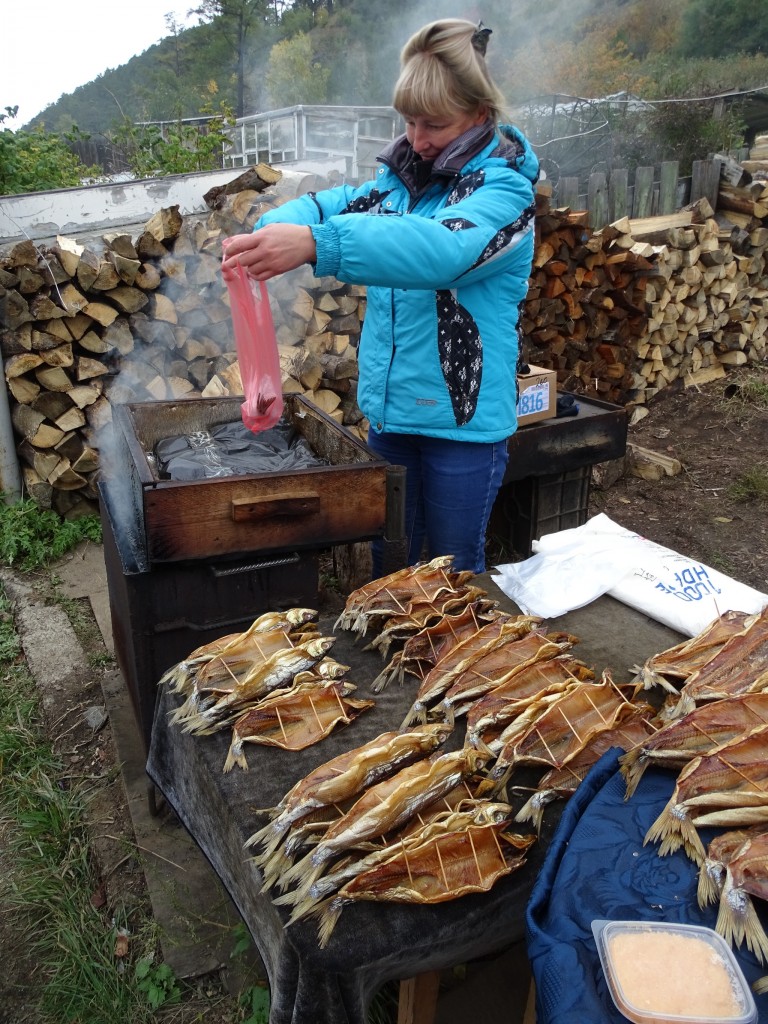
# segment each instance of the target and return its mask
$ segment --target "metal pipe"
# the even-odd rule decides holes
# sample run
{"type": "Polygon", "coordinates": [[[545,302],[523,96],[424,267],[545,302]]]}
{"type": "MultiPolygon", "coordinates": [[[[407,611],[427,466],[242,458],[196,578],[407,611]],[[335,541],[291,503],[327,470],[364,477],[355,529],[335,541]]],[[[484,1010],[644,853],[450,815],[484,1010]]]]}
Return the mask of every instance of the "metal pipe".
{"type": "Polygon", "coordinates": [[[10,412],[8,392],[4,382],[0,380],[0,437],[0,494],[9,505],[21,500],[21,477],[15,448],[14,437],[10,412]]]}

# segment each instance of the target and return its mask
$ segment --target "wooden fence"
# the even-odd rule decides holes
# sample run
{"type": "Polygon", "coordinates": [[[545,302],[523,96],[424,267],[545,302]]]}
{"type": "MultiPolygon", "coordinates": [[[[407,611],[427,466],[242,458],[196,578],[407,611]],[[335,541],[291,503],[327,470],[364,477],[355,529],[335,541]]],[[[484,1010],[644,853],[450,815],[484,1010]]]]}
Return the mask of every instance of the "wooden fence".
{"type": "MultiPolygon", "coordinates": [[[[574,210],[588,210],[590,227],[596,230],[623,217],[642,218],[671,214],[705,196],[716,210],[721,160],[717,156],[693,162],[691,176],[679,178],[679,161],[664,161],[657,170],[654,166],[636,167],[632,184],[627,168],[590,174],[584,192],[584,180],[577,177],[563,177],[553,184],[552,205],[558,208],[568,207],[574,210]]],[[[729,155],[738,160],[748,155],[747,150],[729,155]]]]}

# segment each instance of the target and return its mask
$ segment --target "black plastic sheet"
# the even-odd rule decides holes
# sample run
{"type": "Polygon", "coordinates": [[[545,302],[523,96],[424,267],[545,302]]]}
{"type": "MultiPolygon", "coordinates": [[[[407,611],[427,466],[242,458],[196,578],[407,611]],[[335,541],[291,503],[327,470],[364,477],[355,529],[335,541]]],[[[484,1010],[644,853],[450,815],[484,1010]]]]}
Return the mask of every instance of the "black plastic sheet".
{"type": "Polygon", "coordinates": [[[290,422],[283,418],[273,427],[255,434],[240,421],[222,424],[212,428],[161,439],[155,446],[155,457],[161,478],[183,481],[198,480],[225,476],[267,473],[281,473],[327,463],[314,453],[306,439],[297,432],[290,422]]]}

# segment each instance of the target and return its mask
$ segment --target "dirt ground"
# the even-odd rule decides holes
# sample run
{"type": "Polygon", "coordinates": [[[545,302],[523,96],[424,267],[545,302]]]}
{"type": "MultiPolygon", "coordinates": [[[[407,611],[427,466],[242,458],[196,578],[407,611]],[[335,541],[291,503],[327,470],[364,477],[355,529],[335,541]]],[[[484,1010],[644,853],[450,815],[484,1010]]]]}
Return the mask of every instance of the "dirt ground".
{"type": "MultiPolygon", "coordinates": [[[[616,522],[674,550],[697,559],[761,591],[767,589],[768,515],[768,367],[730,372],[727,378],[696,389],[673,387],[660,394],[650,406],[647,415],[629,429],[629,441],[680,461],[681,472],[655,482],[626,473],[613,480],[620,467],[613,464],[601,466],[591,490],[589,515],[603,512],[616,522]]],[[[46,716],[48,730],[66,765],[68,776],[84,776],[92,793],[92,835],[103,837],[92,846],[102,883],[92,897],[99,912],[108,915],[121,906],[138,922],[150,912],[139,859],[133,855],[128,812],[115,763],[108,720],[94,730],[82,717],[88,708],[102,706],[98,667],[87,678],[79,681],[70,692],[56,695],[56,713],[46,716]]],[[[19,920],[4,910],[0,885],[0,961],[4,966],[0,986],[0,1024],[39,1024],[35,955],[19,920]]],[[[205,977],[185,986],[183,1003],[158,1018],[176,1024],[204,1020],[209,1024],[233,1024],[244,1019],[235,999],[226,992],[219,977],[205,977]]],[[[13,882],[13,864],[8,857],[0,821],[0,874],[13,882]]],[[[104,655],[94,620],[91,653],[104,655]]],[[[47,585],[45,574],[40,574],[39,585],[47,585]]]]}
{"type": "Polygon", "coordinates": [[[681,472],[654,482],[627,473],[604,489],[593,483],[590,500],[590,516],[603,512],[619,524],[673,550],[697,560],[762,592],[768,585],[768,367],[735,370],[725,378],[697,389],[673,386],[659,393],[648,407],[648,414],[629,430],[628,442],[680,461],[681,472]]]}

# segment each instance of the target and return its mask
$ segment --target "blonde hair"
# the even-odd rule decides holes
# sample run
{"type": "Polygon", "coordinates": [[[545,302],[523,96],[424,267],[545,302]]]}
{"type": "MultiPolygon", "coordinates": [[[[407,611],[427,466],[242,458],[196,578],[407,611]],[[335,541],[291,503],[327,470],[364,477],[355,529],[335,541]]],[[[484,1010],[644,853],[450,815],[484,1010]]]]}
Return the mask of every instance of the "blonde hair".
{"type": "Polygon", "coordinates": [[[484,56],[489,30],[462,19],[445,19],[427,24],[412,35],[401,51],[401,72],[394,89],[393,106],[404,116],[453,116],[459,113],[476,113],[482,106],[494,122],[498,122],[505,100],[488,72],[484,56]]]}

